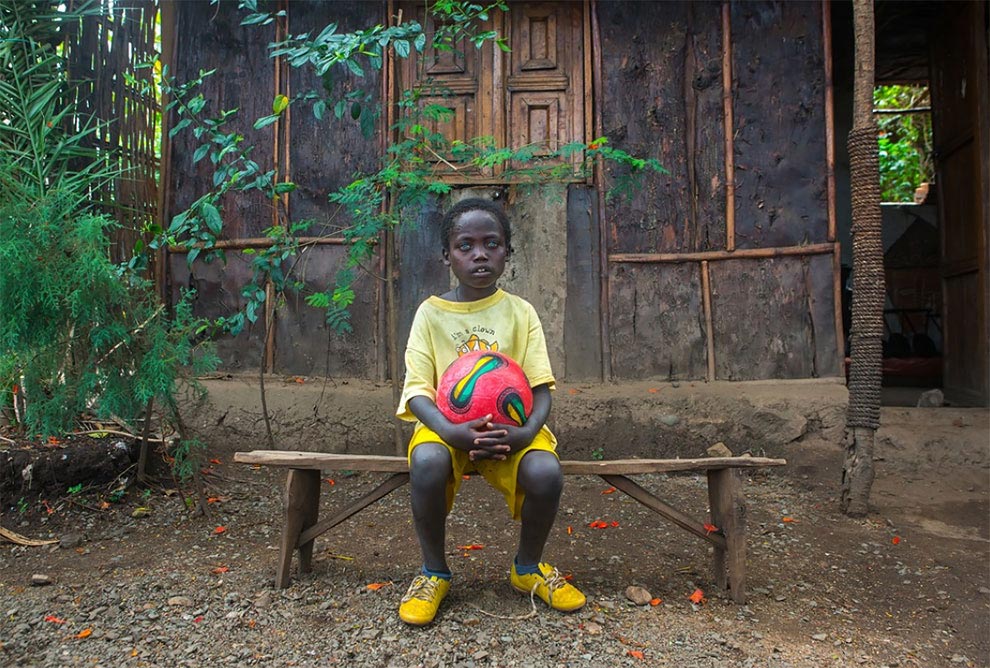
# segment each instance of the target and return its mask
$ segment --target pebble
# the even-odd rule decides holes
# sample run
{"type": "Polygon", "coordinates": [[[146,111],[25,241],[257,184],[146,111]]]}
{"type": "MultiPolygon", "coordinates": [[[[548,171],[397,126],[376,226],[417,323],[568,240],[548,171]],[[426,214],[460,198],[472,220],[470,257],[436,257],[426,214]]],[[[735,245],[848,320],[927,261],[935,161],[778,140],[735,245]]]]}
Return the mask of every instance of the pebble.
{"type": "Polygon", "coordinates": [[[34,586],[43,586],[50,585],[52,581],[51,577],[45,574],[33,574],[31,577],[31,584],[34,586]]]}
{"type": "Polygon", "coordinates": [[[651,593],[643,587],[635,585],[631,585],[626,588],[624,594],[627,599],[636,605],[642,606],[649,604],[653,597],[651,593]]]}

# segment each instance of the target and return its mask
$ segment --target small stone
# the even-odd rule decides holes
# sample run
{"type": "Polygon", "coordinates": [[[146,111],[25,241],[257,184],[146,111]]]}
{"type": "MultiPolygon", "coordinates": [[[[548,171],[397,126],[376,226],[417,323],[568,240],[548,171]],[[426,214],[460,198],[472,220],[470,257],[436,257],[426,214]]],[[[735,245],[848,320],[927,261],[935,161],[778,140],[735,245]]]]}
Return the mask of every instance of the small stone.
{"type": "Polygon", "coordinates": [[[669,414],[660,417],[660,422],[667,426],[672,427],[676,425],[680,422],[680,419],[677,415],[669,414]]]}
{"type": "Polygon", "coordinates": [[[828,638],[826,633],[817,633],[810,636],[812,637],[810,638],[816,641],[824,641],[828,638]]]}
{"type": "Polygon", "coordinates": [[[632,585],[626,588],[625,593],[626,598],[637,605],[647,605],[653,598],[650,592],[641,586],[632,585]]]}
{"type": "Polygon", "coordinates": [[[84,536],[81,534],[69,533],[63,535],[59,540],[59,547],[63,549],[74,549],[82,545],[84,541],[84,536]]]}
{"type": "Polygon", "coordinates": [[[708,456],[713,457],[732,457],[733,455],[732,451],[722,442],[718,442],[706,449],[708,456]]]}
{"type": "Polygon", "coordinates": [[[50,585],[52,581],[49,575],[43,574],[33,574],[31,577],[31,584],[34,586],[43,586],[50,585]]]}
{"type": "Polygon", "coordinates": [[[940,407],[944,405],[944,396],[941,390],[937,389],[932,389],[922,393],[918,400],[917,407],[921,408],[930,407],[940,407]]]}
{"type": "Polygon", "coordinates": [[[167,601],[167,605],[172,606],[190,607],[194,605],[194,601],[190,598],[186,596],[172,596],[167,601]]]}
{"type": "Polygon", "coordinates": [[[270,607],[272,602],[271,595],[268,591],[264,591],[256,598],[254,602],[254,606],[259,609],[266,609],[270,607]]]}
{"type": "Polygon", "coordinates": [[[598,623],[592,622],[587,622],[584,626],[585,632],[590,635],[600,635],[602,632],[602,627],[598,623]]]}
{"type": "Polygon", "coordinates": [[[951,658],[951,663],[969,663],[970,659],[964,655],[954,654],[951,658]]]}

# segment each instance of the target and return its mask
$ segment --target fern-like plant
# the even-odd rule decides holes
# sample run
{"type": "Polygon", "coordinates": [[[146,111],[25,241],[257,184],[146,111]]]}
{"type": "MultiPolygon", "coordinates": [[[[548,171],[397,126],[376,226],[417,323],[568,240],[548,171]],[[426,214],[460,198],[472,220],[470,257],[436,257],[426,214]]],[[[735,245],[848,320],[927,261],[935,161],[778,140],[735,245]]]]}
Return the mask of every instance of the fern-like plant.
{"type": "Polygon", "coordinates": [[[180,301],[172,315],[165,312],[148,280],[128,267],[112,264],[109,253],[110,232],[115,223],[94,207],[94,193],[116,175],[104,156],[86,147],[86,140],[96,124],[77,118],[65,62],[58,47],[60,28],[80,19],[76,14],[52,9],[53,3],[0,0],[0,408],[7,420],[28,435],[58,435],[70,430],[84,414],[113,418],[135,425],[154,398],[171,407],[177,383],[185,376],[213,367],[218,359],[208,351],[200,351],[194,343],[204,324],[193,318],[187,301],[180,301]]]}

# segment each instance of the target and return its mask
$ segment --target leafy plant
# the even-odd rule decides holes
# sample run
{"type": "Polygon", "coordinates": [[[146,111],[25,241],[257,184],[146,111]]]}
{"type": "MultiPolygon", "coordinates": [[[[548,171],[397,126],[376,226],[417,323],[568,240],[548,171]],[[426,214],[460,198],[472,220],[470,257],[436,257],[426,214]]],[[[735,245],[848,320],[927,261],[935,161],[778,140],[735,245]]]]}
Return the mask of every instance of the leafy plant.
{"type": "Polygon", "coordinates": [[[934,170],[931,112],[917,110],[930,107],[930,95],[927,87],[920,86],[890,85],[877,87],[874,92],[874,108],[880,111],[906,110],[902,113],[877,113],[878,123],[879,162],[882,200],[892,202],[911,202],[916,188],[924,182],[933,182],[934,170]]]}
{"type": "Polygon", "coordinates": [[[179,383],[189,376],[213,368],[218,360],[209,347],[198,341],[207,324],[193,317],[187,294],[169,315],[136,261],[116,266],[109,256],[110,233],[116,224],[93,203],[101,186],[118,176],[109,152],[92,150],[89,139],[99,126],[77,115],[65,60],[59,49],[61,28],[81,19],[78,13],[53,9],[51,4],[0,0],[0,408],[12,423],[28,434],[55,435],[66,432],[86,414],[134,425],[155,398],[170,403],[179,383]]]}

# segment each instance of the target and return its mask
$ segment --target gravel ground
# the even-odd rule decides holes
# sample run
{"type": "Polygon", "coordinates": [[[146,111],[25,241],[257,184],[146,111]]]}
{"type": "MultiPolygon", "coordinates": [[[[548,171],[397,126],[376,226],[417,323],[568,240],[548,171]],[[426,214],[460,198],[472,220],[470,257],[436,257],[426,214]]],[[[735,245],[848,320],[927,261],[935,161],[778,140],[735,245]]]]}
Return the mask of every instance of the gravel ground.
{"type": "MultiPolygon", "coordinates": [[[[318,539],[314,570],[280,591],[272,586],[280,527],[282,476],[270,471],[220,465],[209,478],[213,517],[189,517],[180,496],[158,489],[146,498],[133,491],[121,501],[101,510],[106,490],[90,490],[49,504],[53,511],[4,509],[3,526],[35,538],[60,537],[61,543],[38,548],[0,544],[0,664],[7,666],[610,666],[989,666],[990,595],[986,539],[944,538],[879,514],[857,522],[835,512],[834,481],[797,473],[766,472],[748,476],[750,604],[737,606],[713,588],[706,545],[592,478],[569,477],[560,516],[545,555],[589,595],[586,608],[569,616],[551,611],[510,589],[507,574],[516,534],[499,498],[480,480],[465,484],[448,526],[454,585],[434,625],[420,629],[407,628],[395,615],[398,602],[419,562],[404,488],[318,539]],[[634,605],[624,594],[630,584],[645,587],[660,604],[634,605]],[[619,524],[599,531],[587,525],[598,518],[619,524]],[[696,605],[687,598],[699,587],[706,601],[696,605]],[[456,549],[471,543],[483,549],[456,549]],[[31,584],[35,575],[49,584],[31,584]]],[[[695,475],[639,476],[640,482],[695,517],[705,517],[705,479],[695,475]]],[[[381,477],[326,472],[322,511],[367,492],[381,477]]]]}

